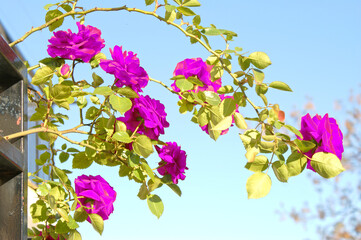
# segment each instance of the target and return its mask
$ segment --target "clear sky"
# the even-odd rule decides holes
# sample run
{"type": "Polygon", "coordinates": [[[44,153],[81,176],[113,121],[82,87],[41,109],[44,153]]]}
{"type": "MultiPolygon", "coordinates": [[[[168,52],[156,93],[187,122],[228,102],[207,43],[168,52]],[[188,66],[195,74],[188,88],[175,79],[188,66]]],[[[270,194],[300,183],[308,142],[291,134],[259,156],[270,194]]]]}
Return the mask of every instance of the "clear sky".
{"type": "MultiPolygon", "coordinates": [[[[109,168],[93,165],[87,170],[74,172],[74,176],[84,174],[101,175],[114,187],[118,194],[114,212],[105,223],[105,230],[101,238],[88,223],[82,224],[80,230],[85,240],[119,239],[136,240],[148,239],[199,240],[238,239],[257,240],[261,239],[278,240],[317,238],[312,228],[306,230],[300,225],[296,225],[291,221],[280,221],[280,216],[276,212],[282,201],[289,210],[292,206],[298,206],[317,197],[306,174],[291,179],[286,184],[278,182],[271,172],[273,185],[269,196],[258,200],[248,200],[245,185],[247,179],[252,173],[245,170],[245,153],[237,130],[234,126],[227,135],[220,137],[216,143],[190,121],[191,114],[182,115],[178,114],[177,98],[158,85],[150,83],[145,92],[164,103],[171,125],[162,139],[166,141],[177,141],[188,154],[186,179],[179,184],[183,192],[181,199],[167,188],[156,191],[165,204],[164,214],[159,220],[148,211],[146,202],[137,199],[138,185],[118,176],[118,168],[109,168]]],[[[361,2],[357,0],[337,1],[333,0],[275,1],[230,1],[202,0],[202,6],[194,10],[201,15],[203,25],[214,24],[218,27],[231,30],[239,34],[230,47],[241,47],[246,51],[265,51],[274,63],[265,70],[266,82],[281,81],[288,83],[295,92],[291,93],[270,90],[267,94],[270,102],[277,103],[288,113],[296,109],[302,109],[309,96],[321,115],[328,113],[332,116],[341,118],[333,109],[333,100],[346,98],[350,90],[359,86],[361,73],[361,2]]],[[[142,65],[151,77],[168,83],[176,64],[186,58],[201,57],[205,60],[209,54],[199,45],[190,45],[188,40],[178,31],[155,19],[134,13],[119,12],[115,13],[95,13],[86,18],[86,24],[95,26],[102,30],[102,36],[106,42],[105,55],[110,56],[107,49],[116,45],[122,45],[124,50],[130,50],[137,53],[142,65]]],[[[44,1],[13,0],[1,2],[0,19],[14,39],[21,37],[28,30],[44,23],[44,1]]],[[[51,34],[47,29],[29,37],[25,42],[18,45],[32,66],[37,60],[47,56],[46,46],[51,34]]],[[[80,5],[104,7],[123,6],[142,6],[143,1],[88,1],[80,0],[80,5]]],[[[75,22],[65,20],[64,29],[76,29],[75,22]]],[[[90,79],[92,74],[83,70],[78,77],[90,79]]],[[[217,39],[212,46],[224,47],[217,39]]],[[[149,162],[157,163],[158,159],[154,155],[149,162]]],[[[114,77],[103,75],[110,83],[114,77]]],[[[244,115],[253,112],[246,110],[244,115]]],[[[224,83],[231,80],[224,78],[224,83]]]]}

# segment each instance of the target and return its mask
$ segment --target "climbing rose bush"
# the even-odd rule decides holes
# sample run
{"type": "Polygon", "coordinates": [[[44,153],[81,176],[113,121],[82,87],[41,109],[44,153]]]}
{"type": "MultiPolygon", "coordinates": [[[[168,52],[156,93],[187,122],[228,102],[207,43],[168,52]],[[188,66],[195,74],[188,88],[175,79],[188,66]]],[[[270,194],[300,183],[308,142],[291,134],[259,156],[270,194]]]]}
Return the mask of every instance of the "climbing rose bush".
{"type": "MultiPolygon", "coordinates": [[[[75,186],[75,191],[78,197],[78,199],[85,208],[84,209],[88,214],[94,213],[99,215],[104,219],[102,220],[107,220],[109,216],[114,210],[113,204],[116,199],[116,193],[106,180],[105,180],[99,175],[95,176],[89,175],[90,176],[82,175],[74,180],[75,186]]],[[[86,220],[91,223],[90,217],[86,220]]],[[[78,202],[77,209],[80,205],[78,202]]]]}
{"type": "MultiPolygon", "coordinates": [[[[328,114],[326,114],[322,117],[317,114],[311,118],[310,114],[307,114],[301,118],[301,127],[300,131],[303,136],[303,140],[312,141],[312,140],[316,142],[317,147],[305,153],[304,154],[311,158],[315,153],[320,152],[334,153],[341,161],[342,157],[342,154],[344,150],[343,145],[343,135],[335,119],[333,118],[329,118],[328,114]]],[[[307,166],[308,169],[314,170],[311,165],[309,159],[307,166]]],[[[296,138],[301,139],[300,136],[296,138]]]]}
{"type": "Polygon", "coordinates": [[[140,95],[139,98],[132,99],[132,108],[125,113],[124,117],[120,117],[116,119],[124,122],[128,130],[130,130],[133,132],[138,128],[137,133],[145,135],[154,140],[158,140],[160,134],[164,134],[164,128],[170,127],[166,119],[167,114],[164,106],[160,101],[150,98],[148,95],[144,96],[140,95]]]}
{"type": "MultiPolygon", "coordinates": [[[[189,77],[196,77],[204,84],[202,87],[197,85],[194,87],[193,92],[206,91],[211,91],[216,92],[222,85],[221,79],[217,79],[216,81],[212,82],[210,72],[214,66],[209,65],[200,58],[192,58],[190,59],[186,59],[178,63],[174,71],[173,76],[183,75],[186,79],[189,77]]],[[[176,85],[176,80],[171,86],[175,92],[180,92],[180,89],[176,85]]]]}
{"type": "Polygon", "coordinates": [[[172,180],[174,184],[177,184],[179,179],[184,180],[186,176],[184,174],[187,169],[186,164],[186,160],[187,156],[185,151],[181,150],[180,146],[178,146],[176,142],[167,142],[166,145],[165,145],[161,148],[157,146],[155,147],[157,151],[159,156],[162,160],[159,164],[160,167],[157,169],[159,173],[159,174],[164,175],[168,174],[171,175],[172,180]]]}
{"type": "Polygon", "coordinates": [[[115,82],[116,86],[121,87],[126,86],[131,87],[134,91],[138,92],[142,92],[142,88],[148,85],[149,77],[147,73],[140,65],[140,62],[136,54],[131,51],[127,52],[127,51],[122,52],[122,47],[116,46],[115,45],[114,50],[110,49],[111,57],[112,55],[113,60],[107,60],[101,59],[100,66],[106,72],[115,76],[115,82]]]}
{"type": "Polygon", "coordinates": [[[50,45],[48,45],[47,51],[50,56],[54,58],[59,57],[66,59],[72,59],[70,60],[80,59],[84,62],[89,62],[93,56],[99,53],[101,49],[105,47],[104,43],[104,39],[101,38],[101,31],[95,27],[89,26],[85,26],[77,22],[78,29],[78,33],[74,33],[69,29],[66,31],[60,31],[54,32],[54,36],[49,39],[50,45]]]}

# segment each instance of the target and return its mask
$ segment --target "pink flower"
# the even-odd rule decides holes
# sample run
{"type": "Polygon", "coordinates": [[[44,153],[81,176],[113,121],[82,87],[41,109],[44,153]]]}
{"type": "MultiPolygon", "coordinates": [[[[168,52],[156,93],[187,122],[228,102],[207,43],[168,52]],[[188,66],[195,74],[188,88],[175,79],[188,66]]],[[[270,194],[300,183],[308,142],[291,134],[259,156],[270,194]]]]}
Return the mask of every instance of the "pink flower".
{"type": "Polygon", "coordinates": [[[158,140],[160,134],[164,134],[164,128],[169,127],[169,124],[166,119],[167,114],[166,114],[164,105],[160,103],[160,101],[153,99],[148,96],[141,96],[140,94],[139,98],[132,99],[133,104],[131,109],[126,112],[123,117],[117,118],[119,120],[125,123],[127,128],[128,129],[134,132],[138,127],[137,133],[145,135],[154,140],[158,140]]]}
{"type": "MultiPolygon", "coordinates": [[[[186,79],[189,77],[196,77],[203,83],[202,87],[195,85],[193,90],[189,90],[194,92],[205,91],[211,91],[216,92],[220,88],[222,84],[221,79],[217,79],[216,81],[212,82],[210,72],[213,66],[209,65],[200,58],[194,58],[190,59],[186,59],[178,63],[174,71],[173,76],[183,75],[186,79]]],[[[180,89],[176,85],[176,80],[171,86],[175,92],[180,92],[180,89]]]]}
{"type": "MultiPolygon", "coordinates": [[[[344,150],[343,145],[343,135],[335,119],[333,118],[329,118],[327,113],[323,118],[317,114],[312,118],[308,113],[307,115],[303,116],[301,120],[301,129],[300,131],[303,136],[303,140],[311,141],[311,140],[315,141],[317,145],[316,148],[309,151],[304,154],[311,158],[316,152],[323,152],[332,153],[336,155],[341,161],[342,157],[342,154],[344,150]]],[[[314,170],[311,165],[309,159],[307,166],[308,169],[314,170]]],[[[301,138],[297,136],[298,139],[302,139],[301,138]]]]}
{"type": "MultiPolygon", "coordinates": [[[[108,217],[114,210],[113,204],[116,198],[116,193],[110,185],[99,175],[95,176],[89,175],[90,176],[82,175],[75,179],[75,191],[81,204],[86,207],[84,209],[87,213],[91,214],[92,213],[100,215],[105,221],[108,217]]],[[[80,208],[80,204],[79,203],[76,208],[80,208]]],[[[91,222],[90,218],[88,217],[87,221],[91,222]]]]}
{"type": "Polygon", "coordinates": [[[101,31],[95,27],[89,26],[85,26],[77,22],[79,33],[74,33],[69,29],[66,31],[60,31],[54,32],[54,36],[49,39],[50,45],[48,45],[48,53],[52,58],[59,57],[73,60],[76,59],[80,59],[85,62],[89,62],[93,56],[99,53],[104,46],[104,40],[100,37],[101,31]]]}
{"type": "Polygon", "coordinates": [[[180,146],[176,145],[178,144],[174,142],[167,142],[161,149],[157,146],[155,147],[157,151],[159,156],[162,160],[159,164],[160,167],[157,169],[159,173],[159,174],[163,175],[170,174],[172,179],[173,183],[176,184],[178,183],[178,179],[184,180],[186,176],[184,174],[187,169],[186,164],[186,159],[187,155],[186,155],[185,151],[181,150],[180,146]]]}
{"type": "Polygon", "coordinates": [[[60,73],[65,79],[69,77],[70,73],[70,66],[67,64],[63,64],[65,65],[62,65],[60,69],[60,73]]]}
{"type": "Polygon", "coordinates": [[[114,46],[114,51],[110,50],[113,60],[107,60],[101,59],[100,66],[106,72],[114,75],[116,79],[116,86],[120,87],[127,86],[131,87],[134,91],[138,92],[142,92],[142,88],[144,88],[148,83],[149,77],[146,71],[140,66],[140,62],[136,54],[130,51],[122,51],[122,47],[114,46]]]}

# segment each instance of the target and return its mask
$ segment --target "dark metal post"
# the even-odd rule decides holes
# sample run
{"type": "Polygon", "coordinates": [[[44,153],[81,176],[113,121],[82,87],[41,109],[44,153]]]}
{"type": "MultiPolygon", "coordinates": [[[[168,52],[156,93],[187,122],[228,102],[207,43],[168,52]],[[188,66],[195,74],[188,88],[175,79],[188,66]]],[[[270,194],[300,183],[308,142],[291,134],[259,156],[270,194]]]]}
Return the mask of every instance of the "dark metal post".
{"type": "Polygon", "coordinates": [[[4,39],[0,35],[0,240],[27,240],[27,143],[27,138],[23,137],[18,139],[14,139],[10,142],[4,140],[1,136],[23,131],[27,129],[27,70],[25,66],[22,62],[8,45],[4,39]]]}

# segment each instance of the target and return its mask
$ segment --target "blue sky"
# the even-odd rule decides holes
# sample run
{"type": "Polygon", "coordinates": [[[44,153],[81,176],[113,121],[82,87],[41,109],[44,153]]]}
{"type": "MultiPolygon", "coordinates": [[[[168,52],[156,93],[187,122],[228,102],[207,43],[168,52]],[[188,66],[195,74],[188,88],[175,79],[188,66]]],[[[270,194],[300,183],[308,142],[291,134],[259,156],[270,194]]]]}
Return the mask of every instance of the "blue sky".
{"type": "MultiPolygon", "coordinates": [[[[136,240],[145,239],[185,239],[190,240],[245,239],[249,240],[268,239],[317,239],[312,228],[306,230],[300,225],[296,225],[291,221],[280,221],[280,216],[276,212],[282,202],[289,208],[302,205],[306,201],[319,200],[306,174],[290,179],[288,184],[281,183],[272,175],[273,185],[269,196],[258,200],[248,200],[245,185],[247,179],[252,173],[245,170],[245,153],[236,128],[215,142],[190,121],[191,114],[180,115],[176,103],[178,99],[160,86],[151,83],[145,92],[164,103],[171,125],[162,139],[169,141],[177,141],[188,154],[188,168],[185,181],[179,183],[183,193],[181,199],[165,187],[156,193],[162,198],[165,205],[164,215],[158,220],[148,211],[146,202],[137,198],[138,185],[118,176],[116,168],[106,168],[94,165],[85,171],[75,171],[74,176],[84,174],[102,174],[118,192],[114,213],[105,223],[105,230],[101,238],[88,223],[82,224],[80,230],[85,240],[118,239],[136,240]]],[[[290,85],[295,92],[291,93],[270,90],[267,94],[270,102],[277,103],[288,113],[296,109],[302,109],[309,96],[320,114],[328,113],[336,118],[343,119],[333,109],[333,102],[338,99],[346,99],[350,90],[359,86],[361,73],[361,2],[325,0],[309,1],[228,1],[202,0],[202,6],[194,10],[201,15],[203,25],[214,24],[218,27],[238,32],[238,36],[230,47],[241,47],[246,51],[265,51],[274,63],[265,70],[266,82],[283,81],[290,85]]],[[[210,54],[199,45],[190,45],[188,40],[178,31],[155,19],[134,13],[118,12],[114,13],[96,13],[87,17],[85,23],[100,28],[107,45],[103,52],[110,57],[108,48],[119,45],[138,54],[142,65],[151,77],[168,83],[176,64],[186,58],[199,57],[206,59],[210,54]]],[[[0,19],[15,40],[29,30],[44,23],[44,1],[13,0],[3,2],[0,11],[0,19]]],[[[52,35],[47,29],[29,37],[25,42],[18,45],[32,66],[37,60],[47,56],[46,49],[47,40],[52,35]]],[[[127,5],[141,7],[144,1],[88,1],[80,0],[80,5],[106,7],[127,5]]],[[[75,22],[65,20],[64,29],[76,29],[75,22]]],[[[91,74],[85,67],[77,77],[90,78],[91,74]]],[[[221,41],[215,40],[212,46],[222,48],[221,41]]],[[[111,76],[102,75],[109,81],[113,80],[111,76]]],[[[244,115],[253,113],[247,108],[244,115]]],[[[224,78],[223,83],[231,80],[224,78]]],[[[158,161],[153,155],[154,163],[158,161]]]]}

